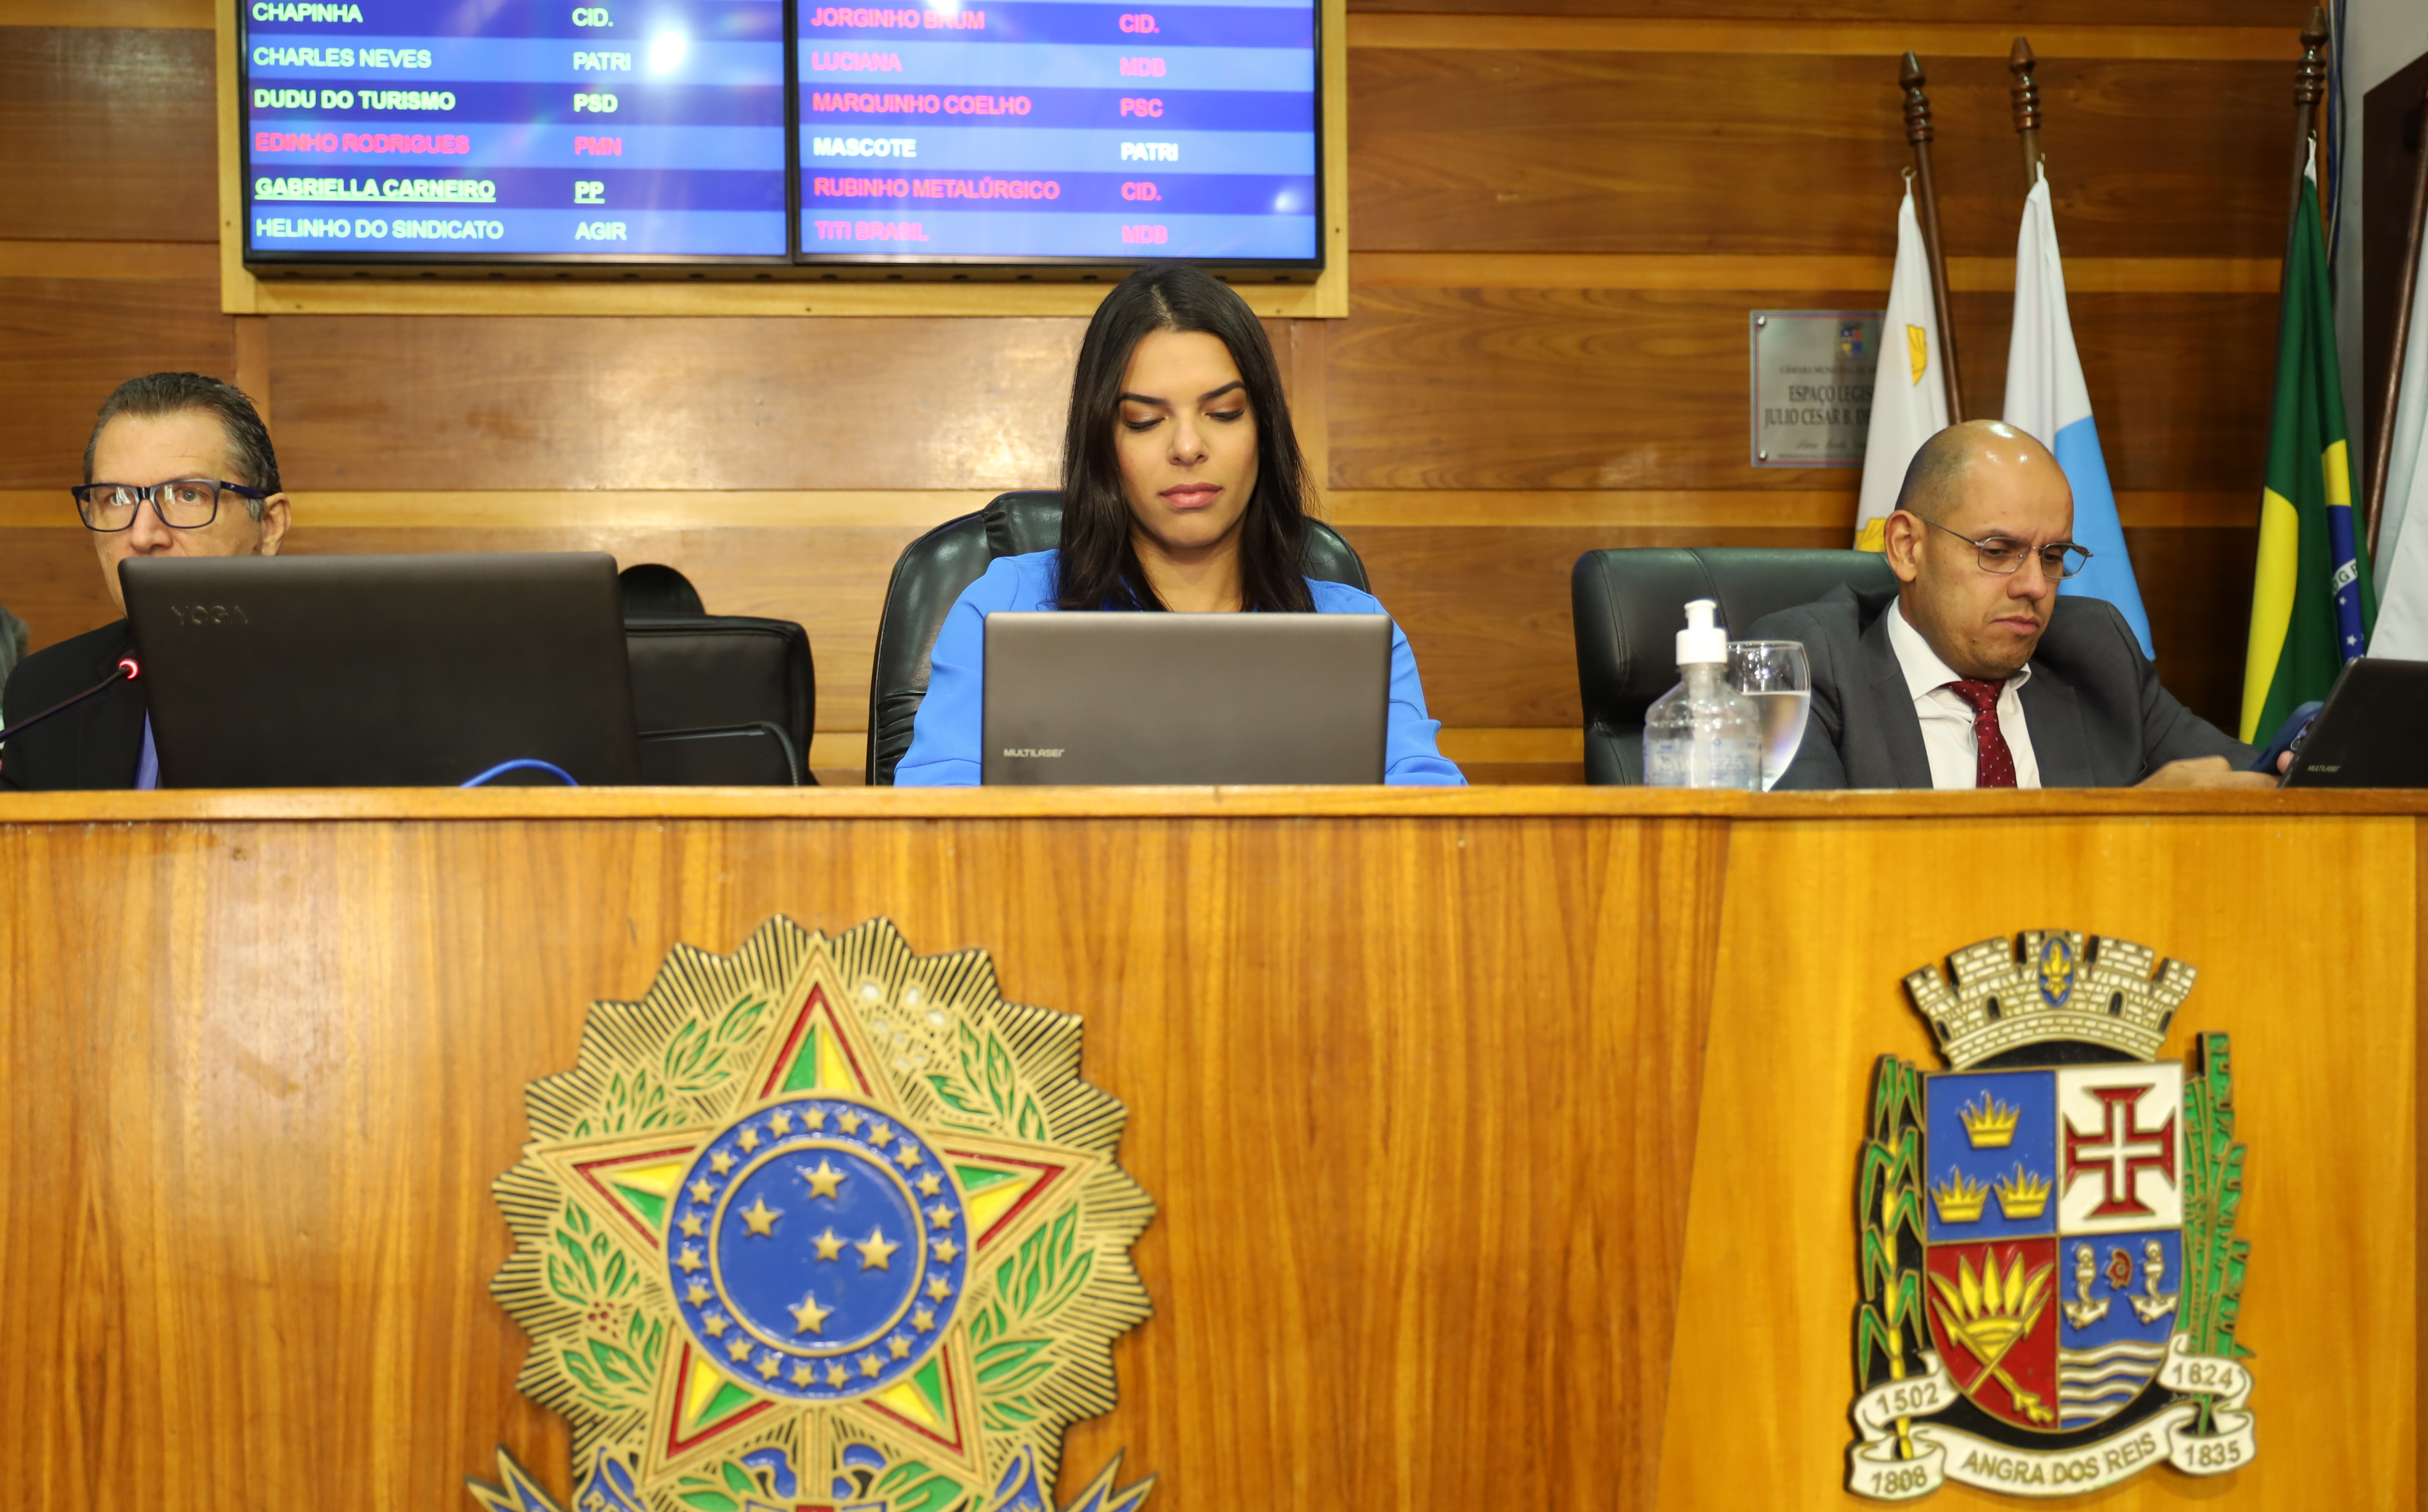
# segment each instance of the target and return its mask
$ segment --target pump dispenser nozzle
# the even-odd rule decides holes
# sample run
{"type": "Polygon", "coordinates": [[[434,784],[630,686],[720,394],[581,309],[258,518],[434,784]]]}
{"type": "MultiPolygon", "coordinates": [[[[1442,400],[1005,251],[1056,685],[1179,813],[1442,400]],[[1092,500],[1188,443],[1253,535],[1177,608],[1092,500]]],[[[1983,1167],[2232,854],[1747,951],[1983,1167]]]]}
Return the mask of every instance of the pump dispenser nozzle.
{"type": "Polygon", "coordinates": [[[1684,606],[1688,627],[1678,633],[1676,639],[1677,664],[1682,667],[1696,664],[1725,664],[1728,659],[1728,633],[1726,628],[1714,623],[1717,606],[1714,600],[1701,599],[1688,601],[1684,606]]]}

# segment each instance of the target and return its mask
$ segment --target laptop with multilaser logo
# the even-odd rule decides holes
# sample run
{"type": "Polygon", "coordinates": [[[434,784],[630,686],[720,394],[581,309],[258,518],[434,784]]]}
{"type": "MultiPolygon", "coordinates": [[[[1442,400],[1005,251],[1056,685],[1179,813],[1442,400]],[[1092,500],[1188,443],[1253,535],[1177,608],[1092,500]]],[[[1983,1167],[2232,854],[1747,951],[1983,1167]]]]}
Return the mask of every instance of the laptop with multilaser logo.
{"type": "Polygon", "coordinates": [[[2428,662],[2364,656],[2345,665],[2319,714],[2293,745],[2293,762],[2280,783],[2286,787],[2428,788],[2428,662]]]}
{"type": "Polygon", "coordinates": [[[982,781],[987,784],[1350,784],[1382,782],[1386,759],[1392,629],[1385,615],[1003,612],[985,621],[982,781]]]}

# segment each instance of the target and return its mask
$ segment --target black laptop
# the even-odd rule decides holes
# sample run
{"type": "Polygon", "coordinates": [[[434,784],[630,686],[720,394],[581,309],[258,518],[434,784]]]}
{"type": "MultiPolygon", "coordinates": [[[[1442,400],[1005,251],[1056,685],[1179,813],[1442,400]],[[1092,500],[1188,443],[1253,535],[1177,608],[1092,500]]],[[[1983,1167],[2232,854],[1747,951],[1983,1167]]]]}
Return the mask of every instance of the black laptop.
{"type": "Polygon", "coordinates": [[[2284,787],[2428,788],[2428,662],[2365,657],[2347,663],[2317,716],[2295,745],[2292,764],[2281,781],[2284,787]]]}
{"type": "Polygon", "coordinates": [[[987,784],[1340,784],[1382,782],[1385,775],[1392,621],[1385,615],[1003,612],[985,617],[981,781],[987,784]]]}
{"type": "MultiPolygon", "coordinates": [[[[120,570],[165,788],[458,785],[510,760],[543,760],[585,784],[638,782],[640,770],[633,701],[614,558],[601,552],[126,559],[120,570]]],[[[499,781],[557,781],[543,772],[512,771],[499,781]]]]}

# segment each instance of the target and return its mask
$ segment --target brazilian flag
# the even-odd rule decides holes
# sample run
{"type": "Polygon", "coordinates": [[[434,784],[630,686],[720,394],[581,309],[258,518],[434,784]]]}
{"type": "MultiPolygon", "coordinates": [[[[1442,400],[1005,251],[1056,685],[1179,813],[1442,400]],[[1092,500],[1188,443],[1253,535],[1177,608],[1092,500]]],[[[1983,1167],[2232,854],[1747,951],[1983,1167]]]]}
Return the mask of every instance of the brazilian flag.
{"type": "Polygon", "coordinates": [[[2343,664],[2362,654],[2376,613],[2371,576],[2352,507],[2355,490],[2340,389],[2319,195],[2314,171],[2303,179],[2284,267],[2278,354],[2239,737],[2254,744],[2269,739],[2298,704],[2325,698],[2343,664]]]}

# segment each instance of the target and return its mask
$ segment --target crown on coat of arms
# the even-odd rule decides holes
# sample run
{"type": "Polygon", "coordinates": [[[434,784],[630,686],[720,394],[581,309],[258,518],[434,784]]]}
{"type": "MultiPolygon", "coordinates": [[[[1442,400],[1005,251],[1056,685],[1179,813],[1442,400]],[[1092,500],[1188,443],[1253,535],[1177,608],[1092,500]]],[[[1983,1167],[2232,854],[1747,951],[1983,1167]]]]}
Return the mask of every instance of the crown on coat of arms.
{"type": "Polygon", "coordinates": [[[1989,1188],[1966,1176],[1958,1169],[1951,1167],[1947,1181],[1931,1190],[1943,1223],[1960,1224],[1977,1221],[1982,1216],[1989,1195],[1989,1188]]]}
{"type": "MultiPolygon", "coordinates": [[[[2013,942],[2002,937],[1978,942],[1953,953],[1948,961],[1953,986],[1934,963],[1904,978],[1909,994],[1929,1022],[1951,1068],[1962,1069],[2019,1046],[2059,1040],[2104,1044],[2144,1061],[2156,1060],[2171,1020],[2195,983],[2196,968],[2129,942],[2063,930],[2028,930],[2013,942]]],[[[1982,1134],[1994,1109],[1984,1109],[1985,1123],[1977,1126],[1968,1109],[1964,1123],[1977,1147],[1992,1147],[1982,1134]]]]}
{"type": "Polygon", "coordinates": [[[2011,1144],[2020,1117],[2020,1109],[1997,1100],[1985,1088],[1978,1105],[1966,1104],[1959,1114],[1972,1147],[1977,1149],[2004,1148],[2011,1144]]]}
{"type": "Polygon", "coordinates": [[[2042,1216],[2047,1205],[2052,1185],[2048,1178],[2027,1172],[2019,1161],[2012,1172],[1993,1184],[2002,1215],[2010,1221],[2036,1219],[2042,1216]]]}

